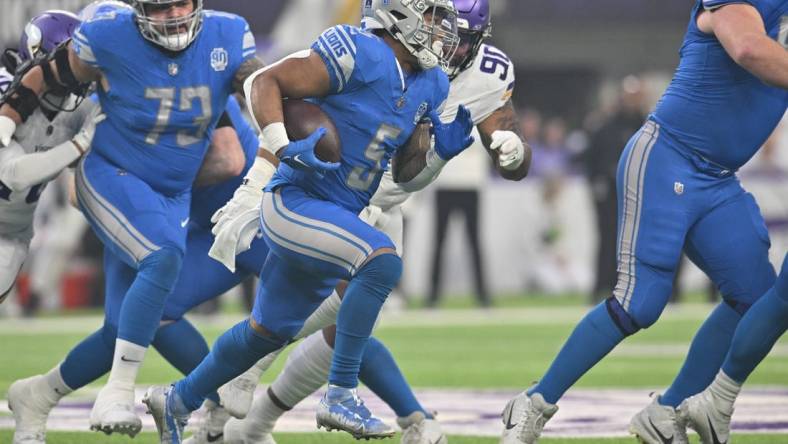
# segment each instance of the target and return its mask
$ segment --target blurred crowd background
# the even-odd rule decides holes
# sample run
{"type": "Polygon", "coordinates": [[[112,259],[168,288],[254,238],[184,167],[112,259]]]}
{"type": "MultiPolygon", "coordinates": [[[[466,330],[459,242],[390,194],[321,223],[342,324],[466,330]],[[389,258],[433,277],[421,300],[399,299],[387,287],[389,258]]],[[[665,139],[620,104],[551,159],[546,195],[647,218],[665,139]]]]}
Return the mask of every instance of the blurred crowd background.
{"type": "MultiPolygon", "coordinates": [[[[514,63],[517,81],[513,97],[523,132],[534,151],[531,174],[520,184],[497,179],[484,150],[473,147],[451,162],[435,184],[415,197],[406,205],[405,274],[398,293],[416,306],[439,306],[456,297],[470,298],[485,306],[520,297],[581,295],[588,303],[608,296],[615,281],[616,202],[615,179],[618,157],[628,139],[638,129],[671,78],[693,0],[595,0],[592,5],[585,0],[493,0],[493,44],[506,53],[514,63]]],[[[18,286],[17,297],[0,308],[5,315],[21,315],[44,311],[102,305],[101,248],[79,213],[68,206],[62,187],[49,185],[40,204],[33,250],[18,286]]],[[[246,17],[257,36],[259,54],[268,62],[305,47],[324,29],[335,23],[357,23],[360,0],[205,0],[208,8],[230,11],[246,17]]],[[[772,238],[774,261],[779,260],[788,245],[788,123],[781,125],[756,158],[740,171],[741,180],[761,205],[772,238]]],[[[26,20],[44,9],[79,10],[88,0],[0,0],[0,43],[14,47],[26,20]]],[[[715,291],[699,271],[687,261],[679,274],[676,301],[685,293],[700,293],[714,299],[715,291]]],[[[251,296],[254,282],[248,282],[236,294],[251,296]]]]}

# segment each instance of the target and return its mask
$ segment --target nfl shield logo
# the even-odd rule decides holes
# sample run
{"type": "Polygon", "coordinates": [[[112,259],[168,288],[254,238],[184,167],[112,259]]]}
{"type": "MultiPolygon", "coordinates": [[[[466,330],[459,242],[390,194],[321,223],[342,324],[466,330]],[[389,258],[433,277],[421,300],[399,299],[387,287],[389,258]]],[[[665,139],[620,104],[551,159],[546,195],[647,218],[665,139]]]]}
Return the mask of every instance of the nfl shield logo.
{"type": "Polygon", "coordinates": [[[228,65],[228,55],[227,51],[223,48],[214,48],[211,53],[210,63],[214,71],[220,72],[225,70],[228,65]]]}
{"type": "Polygon", "coordinates": [[[674,192],[678,195],[682,195],[684,191],[684,184],[683,184],[680,182],[675,182],[674,185],[674,192]]]}
{"type": "Polygon", "coordinates": [[[179,67],[178,64],[174,63],[170,63],[168,66],[168,71],[169,75],[174,76],[176,76],[177,75],[179,71],[179,67]]]}

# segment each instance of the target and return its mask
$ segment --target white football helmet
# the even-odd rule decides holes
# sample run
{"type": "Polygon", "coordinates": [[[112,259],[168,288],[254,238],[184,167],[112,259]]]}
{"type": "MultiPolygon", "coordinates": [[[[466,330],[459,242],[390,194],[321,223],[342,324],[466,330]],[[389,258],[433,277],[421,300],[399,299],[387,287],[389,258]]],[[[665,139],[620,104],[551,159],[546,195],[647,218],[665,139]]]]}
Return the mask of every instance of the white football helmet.
{"type": "Polygon", "coordinates": [[[135,10],[137,24],[143,37],[157,45],[169,51],[181,51],[187,48],[197,37],[202,29],[203,19],[203,0],[192,0],[195,9],[188,15],[181,17],[161,20],[150,17],[150,8],[166,8],[183,0],[132,0],[132,4],[135,10]]]}
{"type": "Polygon", "coordinates": [[[418,59],[419,66],[424,70],[439,66],[446,71],[459,43],[457,27],[457,12],[452,0],[363,0],[361,27],[366,30],[383,29],[405,46],[408,51],[418,59]]]}

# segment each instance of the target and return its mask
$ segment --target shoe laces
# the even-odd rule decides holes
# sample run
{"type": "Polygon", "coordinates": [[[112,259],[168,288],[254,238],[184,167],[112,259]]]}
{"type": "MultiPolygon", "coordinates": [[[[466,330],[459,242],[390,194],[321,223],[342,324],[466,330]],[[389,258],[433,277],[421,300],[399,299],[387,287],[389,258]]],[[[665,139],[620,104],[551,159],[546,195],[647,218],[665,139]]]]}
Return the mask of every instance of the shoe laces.
{"type": "Polygon", "coordinates": [[[531,401],[526,409],[523,410],[520,423],[522,426],[519,431],[518,436],[520,440],[525,441],[531,437],[526,437],[526,432],[529,428],[530,423],[534,425],[530,428],[535,437],[539,436],[548,419],[544,416],[542,412],[535,407],[531,401]]]}

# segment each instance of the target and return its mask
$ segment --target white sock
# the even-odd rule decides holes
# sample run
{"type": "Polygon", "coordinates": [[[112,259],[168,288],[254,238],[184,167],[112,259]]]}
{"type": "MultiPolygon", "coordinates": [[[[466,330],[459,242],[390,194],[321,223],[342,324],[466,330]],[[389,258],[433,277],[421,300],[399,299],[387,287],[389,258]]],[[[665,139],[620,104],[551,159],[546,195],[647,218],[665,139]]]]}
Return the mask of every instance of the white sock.
{"type": "Polygon", "coordinates": [[[248,439],[263,439],[258,435],[272,432],[277,421],[282,415],[308,396],[316,391],[326,383],[331,364],[333,349],[326,343],[321,330],[314,333],[298,344],[289,356],[284,368],[265,394],[256,398],[244,424],[244,436],[248,439]]]}
{"type": "Polygon", "coordinates": [[[277,398],[286,406],[292,408],[304,399],[318,390],[326,384],[330,370],[334,350],[326,343],[321,330],[312,334],[298,345],[290,354],[283,370],[272,384],[271,389],[277,398]]]}
{"type": "Polygon", "coordinates": [[[73,391],[63,380],[60,370],[60,363],[58,365],[45,374],[43,379],[46,383],[46,392],[45,390],[47,400],[52,402],[53,405],[57,403],[60,399],[73,391]]]}
{"type": "Polygon", "coordinates": [[[721,370],[720,370],[709,388],[710,392],[717,398],[725,403],[731,411],[743,385],[735,381],[728,376],[721,370]]]}
{"type": "Polygon", "coordinates": [[[119,338],[116,338],[115,349],[112,367],[107,385],[112,384],[120,387],[133,390],[135,381],[140,367],[144,359],[147,348],[119,338]]]}
{"type": "Polygon", "coordinates": [[[341,304],[341,300],[335,289],[330,296],[324,300],[321,304],[307,319],[302,328],[294,339],[301,339],[321,330],[324,328],[335,324],[337,315],[341,304]]]}

